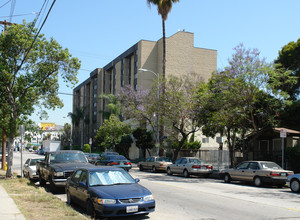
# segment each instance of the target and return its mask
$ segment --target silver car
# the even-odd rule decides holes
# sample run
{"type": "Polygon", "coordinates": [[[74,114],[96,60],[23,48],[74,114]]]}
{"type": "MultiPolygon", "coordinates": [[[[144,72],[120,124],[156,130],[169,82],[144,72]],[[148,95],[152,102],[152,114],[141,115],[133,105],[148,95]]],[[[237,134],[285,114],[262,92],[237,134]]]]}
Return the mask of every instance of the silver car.
{"type": "Polygon", "coordinates": [[[26,177],[30,179],[31,180],[38,180],[39,176],[36,173],[36,162],[40,160],[41,160],[45,159],[42,157],[40,158],[31,158],[27,159],[24,165],[23,170],[24,177],[26,177]]]}
{"type": "Polygon", "coordinates": [[[300,192],[300,173],[298,174],[296,174],[288,176],[287,180],[287,184],[289,188],[290,186],[291,191],[296,192],[300,192]]]}
{"type": "Polygon", "coordinates": [[[172,163],[169,158],[166,157],[152,156],[150,157],[149,157],[144,161],[139,162],[137,166],[138,166],[140,171],[147,170],[145,169],[152,170],[153,172],[160,171],[166,171],[168,165],[172,164],[172,163]]]}
{"type": "Polygon", "coordinates": [[[209,164],[198,158],[192,157],[183,157],[178,159],[172,164],[167,166],[167,173],[168,175],[177,174],[183,174],[185,178],[191,176],[189,175],[194,175],[207,177],[212,174],[213,170],[213,166],[209,164]]]}
{"type": "Polygon", "coordinates": [[[232,181],[237,181],[252,182],[256,186],[260,186],[264,184],[269,184],[274,185],[279,187],[283,187],[286,183],[287,177],[293,174],[293,171],[284,170],[277,164],[273,162],[269,161],[244,161],[236,166],[236,168],[232,169],[228,169],[222,170],[220,174],[221,178],[224,178],[224,182],[228,183],[232,181]]]}

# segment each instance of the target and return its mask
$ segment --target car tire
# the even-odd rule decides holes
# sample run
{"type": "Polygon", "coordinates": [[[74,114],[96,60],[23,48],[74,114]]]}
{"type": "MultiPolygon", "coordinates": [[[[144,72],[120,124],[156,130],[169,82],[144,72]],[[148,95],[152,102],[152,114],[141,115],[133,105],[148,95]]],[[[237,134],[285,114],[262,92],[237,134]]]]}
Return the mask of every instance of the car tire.
{"type": "Polygon", "coordinates": [[[142,165],[140,165],[139,168],[140,171],[143,171],[144,170],[142,165]]]}
{"type": "Polygon", "coordinates": [[[39,172],[39,185],[42,187],[46,185],[46,181],[42,178],[41,174],[39,172]]]}
{"type": "Polygon", "coordinates": [[[300,184],[299,180],[295,179],[292,179],[290,183],[290,185],[291,191],[296,192],[300,192],[300,184]]]}
{"type": "Polygon", "coordinates": [[[187,170],[185,169],[183,172],[184,177],[187,178],[190,176],[187,170]]]}
{"type": "Polygon", "coordinates": [[[226,183],[230,183],[232,179],[231,178],[229,174],[227,172],[224,177],[224,182],[226,183]]]}
{"type": "Polygon", "coordinates": [[[86,208],[87,212],[87,214],[91,216],[93,219],[95,216],[95,212],[93,204],[91,200],[89,199],[87,202],[86,208]]]}
{"type": "Polygon", "coordinates": [[[72,203],[72,199],[69,191],[68,190],[66,194],[67,198],[67,202],[65,202],[69,205],[73,204],[72,203]]]}
{"type": "Polygon", "coordinates": [[[152,168],[152,172],[155,172],[153,173],[157,172],[156,167],[154,165],[152,168]]]}
{"type": "Polygon", "coordinates": [[[253,182],[255,186],[259,187],[262,186],[262,181],[260,177],[256,176],[256,178],[255,176],[253,182]]]}
{"type": "Polygon", "coordinates": [[[170,168],[168,166],[167,170],[167,174],[170,175],[174,174],[172,173],[170,168]]]}

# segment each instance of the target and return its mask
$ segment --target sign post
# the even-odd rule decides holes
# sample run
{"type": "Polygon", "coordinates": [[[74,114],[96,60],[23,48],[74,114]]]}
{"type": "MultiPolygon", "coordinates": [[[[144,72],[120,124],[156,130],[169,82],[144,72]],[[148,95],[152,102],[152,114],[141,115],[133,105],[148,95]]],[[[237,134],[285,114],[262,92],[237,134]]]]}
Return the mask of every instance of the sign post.
{"type": "Polygon", "coordinates": [[[280,129],[280,136],[282,139],[282,167],[284,170],[284,137],[285,139],[287,134],[286,129],[280,129]]]}
{"type": "Polygon", "coordinates": [[[21,136],[21,145],[20,143],[21,147],[20,145],[21,149],[20,147],[21,153],[21,178],[23,178],[23,137],[25,130],[25,126],[23,125],[19,125],[19,132],[21,136]]]}

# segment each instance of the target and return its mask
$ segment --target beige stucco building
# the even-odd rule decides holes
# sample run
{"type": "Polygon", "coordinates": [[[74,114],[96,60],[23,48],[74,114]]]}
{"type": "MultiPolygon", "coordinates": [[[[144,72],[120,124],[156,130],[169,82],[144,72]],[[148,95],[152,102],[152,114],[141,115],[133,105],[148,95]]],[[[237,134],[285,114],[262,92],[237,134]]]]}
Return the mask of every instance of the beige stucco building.
{"type": "MultiPolygon", "coordinates": [[[[139,88],[150,89],[156,77],[153,73],[162,73],[162,56],[163,46],[162,39],[155,41],[141,40],[113,60],[102,68],[98,68],[91,72],[89,78],[76,87],[73,91],[73,112],[78,108],[84,108],[86,117],[89,119],[89,124],[82,122],[77,126],[73,126],[73,143],[81,146],[89,142],[89,140],[95,136],[97,130],[103,122],[103,118],[101,112],[105,107],[105,101],[98,98],[103,94],[116,94],[118,90],[122,87],[130,85],[135,89],[139,88]],[[145,72],[139,71],[140,67],[151,71],[145,72]]],[[[194,33],[180,31],[166,38],[166,76],[171,75],[177,75],[193,73],[199,74],[206,82],[211,75],[217,68],[217,50],[199,48],[194,46],[194,33]]]]}

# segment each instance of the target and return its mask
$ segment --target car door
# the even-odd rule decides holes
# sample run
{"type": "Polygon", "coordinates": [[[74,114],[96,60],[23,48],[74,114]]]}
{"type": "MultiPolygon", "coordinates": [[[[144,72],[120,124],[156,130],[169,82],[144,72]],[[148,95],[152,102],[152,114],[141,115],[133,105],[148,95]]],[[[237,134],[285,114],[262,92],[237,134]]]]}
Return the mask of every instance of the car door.
{"type": "Polygon", "coordinates": [[[176,168],[176,172],[179,173],[183,173],[183,171],[188,161],[187,162],[187,158],[182,158],[180,162],[177,164],[176,168]]]}
{"type": "Polygon", "coordinates": [[[78,200],[80,203],[81,204],[85,204],[86,200],[87,202],[88,194],[88,188],[87,175],[87,171],[85,170],[83,170],[80,177],[78,181],[78,184],[76,190],[77,191],[76,193],[78,200]]]}
{"type": "Polygon", "coordinates": [[[79,201],[79,197],[77,191],[78,184],[82,171],[83,170],[77,170],[75,174],[72,176],[70,182],[69,180],[69,185],[68,190],[73,200],[78,203],[79,201]]]}
{"type": "Polygon", "coordinates": [[[239,180],[244,180],[246,179],[245,175],[245,171],[248,169],[249,163],[250,162],[243,162],[239,164],[236,168],[237,169],[233,169],[230,174],[232,179],[239,180]]]}
{"type": "Polygon", "coordinates": [[[249,181],[253,181],[253,179],[259,169],[259,164],[256,162],[250,162],[248,167],[249,168],[245,170],[244,173],[244,180],[249,181]]]}
{"type": "Polygon", "coordinates": [[[172,172],[174,173],[178,173],[179,168],[178,167],[180,164],[182,159],[180,158],[178,159],[174,162],[175,163],[169,166],[170,167],[172,172]]]}

